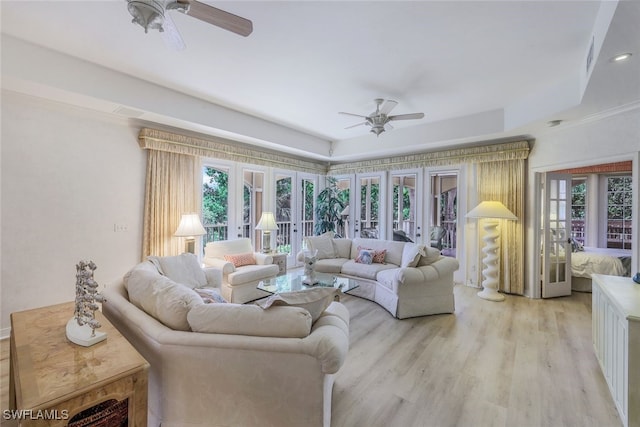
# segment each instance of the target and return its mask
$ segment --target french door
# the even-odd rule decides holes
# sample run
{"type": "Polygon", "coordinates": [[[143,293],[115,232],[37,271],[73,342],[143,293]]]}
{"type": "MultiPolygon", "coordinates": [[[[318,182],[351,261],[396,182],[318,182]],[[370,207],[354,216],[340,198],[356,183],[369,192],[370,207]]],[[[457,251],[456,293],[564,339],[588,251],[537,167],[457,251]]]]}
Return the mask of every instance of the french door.
{"type": "Polygon", "coordinates": [[[571,175],[567,174],[545,173],[539,173],[537,176],[541,215],[540,240],[541,274],[542,298],[548,298],[571,295],[571,246],[569,240],[571,228],[571,175]]]}
{"type": "Polygon", "coordinates": [[[278,229],[276,233],[276,240],[274,248],[278,252],[287,254],[287,264],[294,267],[297,263],[296,255],[302,247],[302,242],[305,237],[313,235],[315,203],[318,191],[318,179],[316,175],[286,171],[275,171],[275,188],[275,218],[278,229]]]}

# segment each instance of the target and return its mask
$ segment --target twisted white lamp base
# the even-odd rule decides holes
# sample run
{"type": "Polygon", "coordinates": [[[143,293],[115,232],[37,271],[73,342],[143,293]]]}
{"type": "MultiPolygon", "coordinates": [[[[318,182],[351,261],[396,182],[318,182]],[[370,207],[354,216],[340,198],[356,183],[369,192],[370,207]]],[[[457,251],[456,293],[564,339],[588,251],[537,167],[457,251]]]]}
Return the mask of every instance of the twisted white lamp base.
{"type": "Polygon", "coordinates": [[[485,244],[482,250],[485,255],[483,259],[483,263],[484,267],[482,271],[484,279],[482,283],[483,289],[477,295],[482,298],[493,301],[502,301],[506,298],[498,292],[500,271],[499,266],[499,250],[500,246],[499,241],[498,221],[492,220],[485,220],[484,225],[485,234],[483,238],[485,244]]]}

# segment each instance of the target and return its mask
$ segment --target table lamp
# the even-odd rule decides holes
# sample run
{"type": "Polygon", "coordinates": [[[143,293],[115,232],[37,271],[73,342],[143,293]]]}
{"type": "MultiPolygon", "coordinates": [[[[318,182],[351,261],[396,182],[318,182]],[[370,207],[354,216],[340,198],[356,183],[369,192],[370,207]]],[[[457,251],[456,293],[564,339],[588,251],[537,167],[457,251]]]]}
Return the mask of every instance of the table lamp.
{"type": "Polygon", "coordinates": [[[203,226],[197,213],[188,213],[182,215],[180,223],[178,228],[174,234],[174,236],[181,237],[185,237],[185,252],[191,253],[195,253],[195,237],[198,236],[205,235],[206,231],[203,226]]]}
{"type": "Polygon", "coordinates": [[[270,244],[271,242],[271,236],[270,238],[271,231],[277,230],[278,228],[275,221],[274,214],[271,212],[263,212],[259,221],[256,227],[256,230],[262,230],[262,252],[267,253],[271,252],[270,244]]]}

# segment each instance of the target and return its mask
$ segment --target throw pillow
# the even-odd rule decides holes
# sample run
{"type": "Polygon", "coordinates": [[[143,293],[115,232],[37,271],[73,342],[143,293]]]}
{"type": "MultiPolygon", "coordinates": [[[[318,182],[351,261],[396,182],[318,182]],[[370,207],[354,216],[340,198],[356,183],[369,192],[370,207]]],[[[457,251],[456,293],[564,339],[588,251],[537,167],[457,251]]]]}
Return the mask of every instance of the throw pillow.
{"type": "Polygon", "coordinates": [[[370,252],[372,257],[372,263],[379,263],[384,264],[386,254],[387,250],[386,249],[378,251],[370,248],[363,248],[360,246],[358,246],[358,251],[360,254],[360,251],[365,250],[370,252]]]}
{"type": "Polygon", "coordinates": [[[312,289],[275,294],[263,300],[256,303],[259,306],[266,310],[272,307],[283,306],[293,306],[302,308],[308,311],[312,318],[312,322],[316,321],[324,311],[335,299],[341,292],[339,289],[331,287],[319,287],[312,289]]]}
{"type": "Polygon", "coordinates": [[[241,254],[236,254],[224,255],[225,260],[232,263],[234,267],[238,267],[246,265],[255,265],[256,263],[255,255],[252,253],[245,253],[241,254]]]}
{"type": "Polygon", "coordinates": [[[317,255],[318,259],[322,259],[335,258],[336,256],[335,249],[331,238],[323,235],[323,236],[306,237],[307,248],[312,252],[317,250],[317,255]]]}
{"type": "Polygon", "coordinates": [[[365,264],[372,264],[374,255],[373,251],[372,251],[368,249],[359,249],[358,255],[355,260],[356,263],[365,264]]]}
{"type": "Polygon", "coordinates": [[[220,293],[219,289],[215,288],[195,288],[194,290],[203,300],[203,302],[207,304],[212,303],[226,303],[228,302],[220,293]]]}
{"type": "Polygon", "coordinates": [[[207,280],[204,272],[201,267],[195,254],[189,253],[184,253],[176,256],[149,256],[147,259],[153,263],[161,274],[176,282],[192,288],[197,287],[202,287],[207,285],[207,280]]]}
{"type": "Polygon", "coordinates": [[[401,263],[401,267],[415,267],[417,266],[421,256],[426,256],[425,246],[413,243],[406,243],[403,249],[402,259],[401,263]]]}

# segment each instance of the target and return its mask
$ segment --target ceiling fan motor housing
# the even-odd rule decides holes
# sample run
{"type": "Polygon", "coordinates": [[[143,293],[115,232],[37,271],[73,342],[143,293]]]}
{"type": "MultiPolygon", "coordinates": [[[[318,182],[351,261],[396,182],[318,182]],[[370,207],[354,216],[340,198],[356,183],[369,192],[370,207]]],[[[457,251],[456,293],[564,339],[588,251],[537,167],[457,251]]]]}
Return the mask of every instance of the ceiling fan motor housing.
{"type": "Polygon", "coordinates": [[[180,3],[172,0],[167,2],[160,0],[128,0],[128,10],[133,18],[132,22],[142,26],[147,34],[149,29],[155,29],[161,32],[164,32],[165,10],[178,10],[185,13],[188,9],[189,5],[184,3],[180,3]]]}

